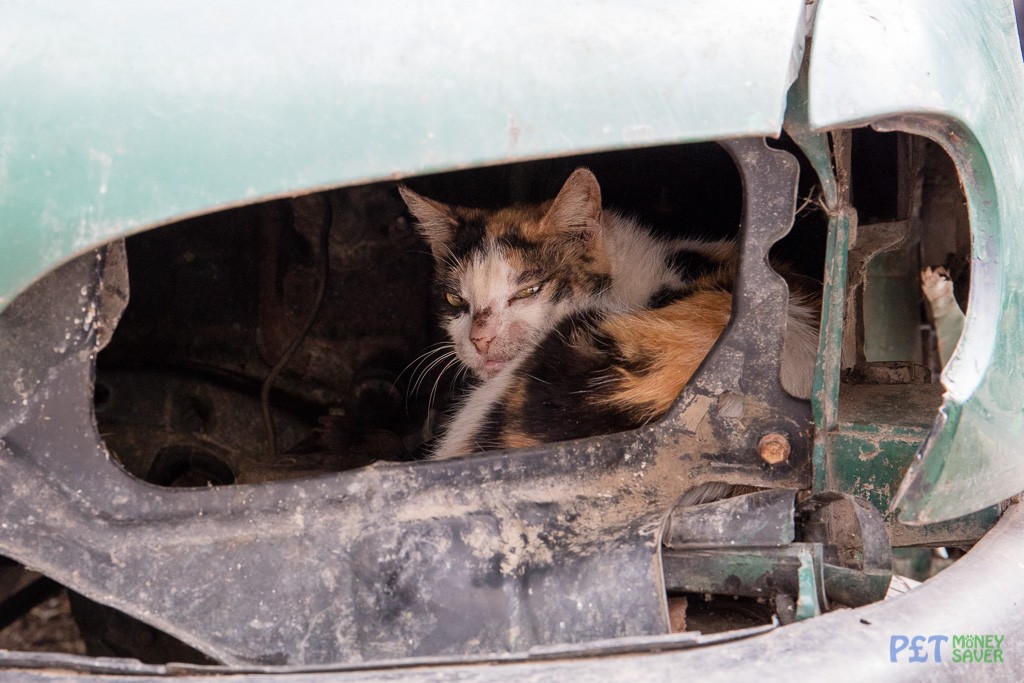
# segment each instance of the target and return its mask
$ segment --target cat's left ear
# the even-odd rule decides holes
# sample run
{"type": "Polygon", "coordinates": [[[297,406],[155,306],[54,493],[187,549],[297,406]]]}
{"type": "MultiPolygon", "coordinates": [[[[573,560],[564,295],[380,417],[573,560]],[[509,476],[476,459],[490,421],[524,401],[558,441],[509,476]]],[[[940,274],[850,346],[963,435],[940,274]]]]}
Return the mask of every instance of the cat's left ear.
{"type": "Polygon", "coordinates": [[[445,246],[450,243],[453,238],[457,222],[451,208],[442,203],[422,196],[403,186],[398,186],[399,192],[411,212],[418,222],[417,230],[427,241],[435,258],[439,260],[446,251],[445,246]]]}
{"type": "Polygon", "coordinates": [[[602,207],[600,186],[595,176],[589,169],[582,167],[575,170],[566,181],[540,223],[541,230],[547,235],[568,234],[585,238],[588,242],[600,236],[602,207]]]}

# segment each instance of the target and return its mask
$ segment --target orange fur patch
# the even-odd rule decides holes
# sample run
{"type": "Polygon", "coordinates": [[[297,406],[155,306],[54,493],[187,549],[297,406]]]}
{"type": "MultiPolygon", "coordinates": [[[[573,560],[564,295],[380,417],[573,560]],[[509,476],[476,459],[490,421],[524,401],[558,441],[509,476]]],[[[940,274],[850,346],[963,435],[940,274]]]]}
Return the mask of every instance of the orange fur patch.
{"type": "Polygon", "coordinates": [[[486,235],[494,240],[510,234],[517,233],[528,239],[538,240],[544,236],[537,234],[538,227],[543,218],[546,205],[535,206],[524,206],[518,205],[497,210],[486,217],[486,235]]]}
{"type": "Polygon", "coordinates": [[[660,416],[670,407],[724,330],[731,316],[731,293],[715,290],[697,292],[664,308],[608,317],[601,324],[601,329],[615,340],[628,365],[643,366],[642,370],[616,369],[618,376],[611,393],[601,398],[601,402],[623,410],[641,409],[645,419],[650,420],[660,416]]]}
{"type": "Polygon", "coordinates": [[[512,385],[506,390],[505,399],[508,414],[517,415],[521,413],[524,407],[526,400],[526,387],[522,377],[517,377],[512,385]]]}
{"type": "Polygon", "coordinates": [[[502,447],[507,448],[521,448],[538,445],[542,442],[537,439],[518,432],[503,433],[502,440],[502,447]]]}

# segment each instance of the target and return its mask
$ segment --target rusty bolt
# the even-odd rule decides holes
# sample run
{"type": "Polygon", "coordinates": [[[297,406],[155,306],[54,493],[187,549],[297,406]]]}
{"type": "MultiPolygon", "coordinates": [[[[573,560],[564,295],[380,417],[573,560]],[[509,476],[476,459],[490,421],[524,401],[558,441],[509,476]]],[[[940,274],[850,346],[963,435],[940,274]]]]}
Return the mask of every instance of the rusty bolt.
{"type": "Polygon", "coordinates": [[[768,433],[761,438],[758,444],[757,449],[760,456],[764,461],[770,465],[777,465],[787,461],[790,455],[791,449],[788,439],[785,434],[775,433],[768,433]]]}

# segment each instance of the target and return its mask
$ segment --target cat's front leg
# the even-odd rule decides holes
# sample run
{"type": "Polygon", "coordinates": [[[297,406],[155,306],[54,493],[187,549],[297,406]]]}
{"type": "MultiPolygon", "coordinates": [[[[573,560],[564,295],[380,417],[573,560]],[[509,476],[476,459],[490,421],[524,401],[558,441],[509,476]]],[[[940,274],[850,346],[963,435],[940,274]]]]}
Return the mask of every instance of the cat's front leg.
{"type": "Polygon", "coordinates": [[[922,292],[928,302],[933,324],[936,330],[938,341],[938,351],[943,367],[948,362],[959,339],[963,329],[965,317],[955,298],[952,281],[947,270],[941,267],[926,267],[921,272],[921,282],[922,292]]]}

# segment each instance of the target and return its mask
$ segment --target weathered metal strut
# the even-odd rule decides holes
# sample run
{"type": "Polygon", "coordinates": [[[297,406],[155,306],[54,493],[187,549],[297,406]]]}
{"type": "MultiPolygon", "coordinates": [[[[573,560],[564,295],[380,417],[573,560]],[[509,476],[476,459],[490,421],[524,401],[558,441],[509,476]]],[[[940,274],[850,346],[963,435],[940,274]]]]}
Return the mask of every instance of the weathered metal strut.
{"type": "Polygon", "coordinates": [[[141,482],[120,469],[96,430],[92,403],[95,357],[107,334],[95,321],[115,322],[125,303],[110,284],[126,280],[110,246],[74,260],[37,283],[0,315],[0,357],[4,394],[0,412],[0,551],[84,594],[162,629],[224,663],[325,663],[413,656],[523,651],[535,645],[664,632],[668,626],[659,550],[663,521],[686,490],[712,482],[801,489],[809,486],[810,407],[781,390],[779,368],[787,300],[786,283],[767,266],[767,251],[792,225],[798,166],[790,155],[752,139],[724,143],[741,170],[745,192],[741,256],[731,325],[664,420],[633,432],[448,461],[388,464],[307,480],[196,489],[165,489],[141,482]],[[758,456],[757,443],[766,433],[784,434],[792,449],[788,460],[770,467],[758,456]]]}

